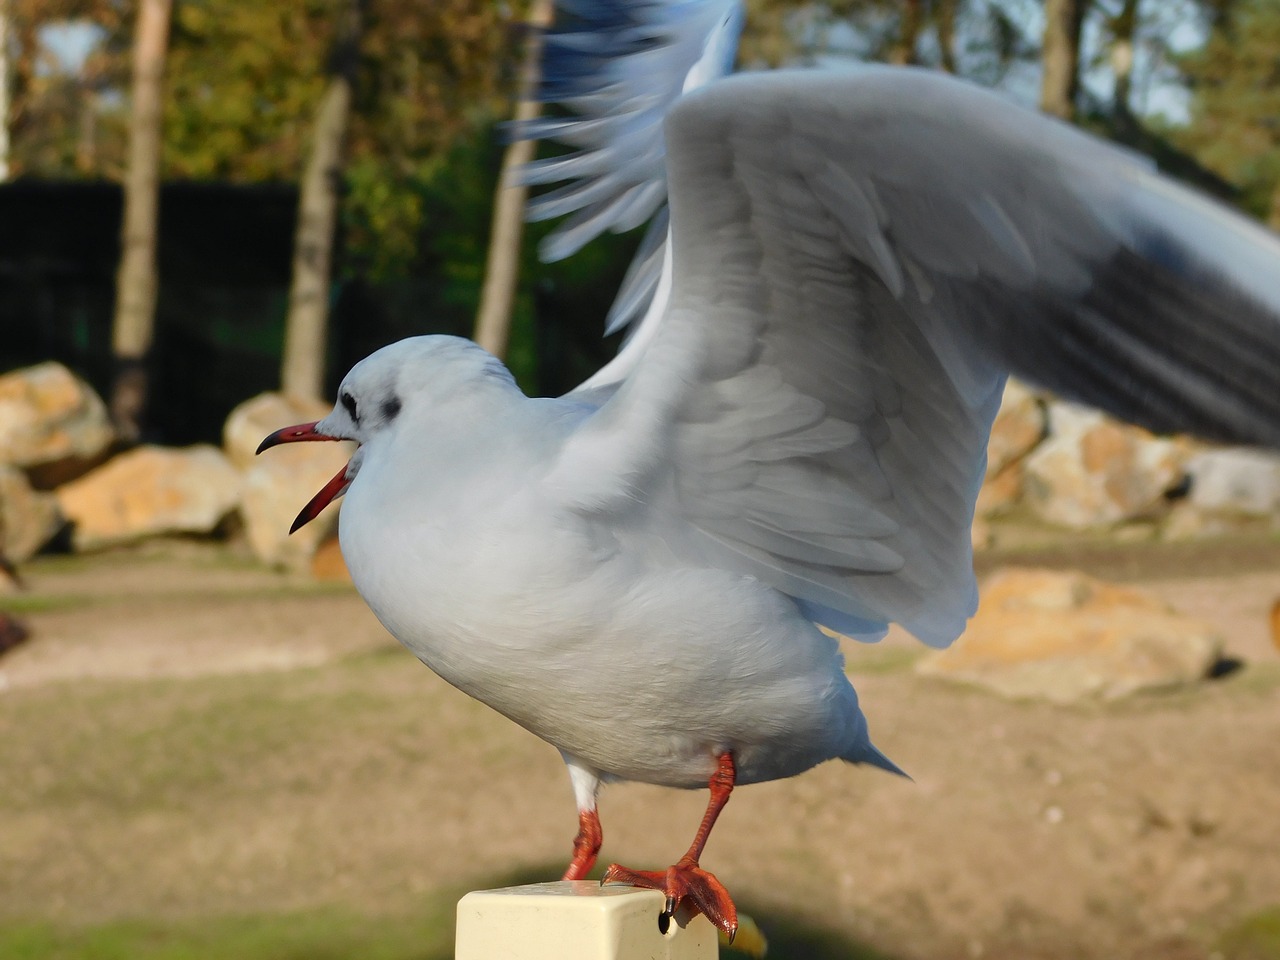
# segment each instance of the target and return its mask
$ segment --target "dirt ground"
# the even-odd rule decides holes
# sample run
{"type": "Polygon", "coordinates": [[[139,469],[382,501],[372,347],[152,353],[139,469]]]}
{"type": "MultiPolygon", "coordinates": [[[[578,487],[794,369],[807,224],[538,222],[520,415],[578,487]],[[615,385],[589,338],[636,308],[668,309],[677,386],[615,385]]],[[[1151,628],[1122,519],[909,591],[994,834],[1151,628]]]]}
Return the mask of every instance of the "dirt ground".
{"type": "MultiPolygon", "coordinates": [[[[207,545],[167,544],[92,558],[42,561],[28,568],[29,593],[0,599],[30,624],[34,638],[0,662],[0,920],[43,916],[59,922],[344,906],[370,912],[411,910],[426,893],[558,877],[576,826],[568,783],[555,751],[441,682],[393,643],[348,587],[311,585],[252,565],[207,545]]],[[[848,650],[849,668],[879,745],[912,775],[914,782],[834,763],[787,782],[751,786],[734,793],[703,859],[790,956],[922,958],[1219,958],[1262,956],[1230,933],[1280,907],[1280,656],[1268,632],[1268,611],[1280,593],[1280,543],[1200,546],[1089,546],[983,559],[983,570],[1010,560],[1069,565],[1148,586],[1183,612],[1215,624],[1242,668],[1191,690],[1073,708],[1013,702],[914,675],[909,664],[923,650],[906,636],[848,650]]],[[[664,865],[684,851],[706,795],[619,784],[603,794],[604,856],[641,868],[664,865]]]]}

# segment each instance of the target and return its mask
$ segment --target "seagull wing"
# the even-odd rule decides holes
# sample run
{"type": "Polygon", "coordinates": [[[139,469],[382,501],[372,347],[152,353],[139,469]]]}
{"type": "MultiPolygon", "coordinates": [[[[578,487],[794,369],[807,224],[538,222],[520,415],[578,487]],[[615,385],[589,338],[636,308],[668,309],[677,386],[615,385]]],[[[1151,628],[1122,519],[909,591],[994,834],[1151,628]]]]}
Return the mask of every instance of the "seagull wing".
{"type": "Polygon", "coordinates": [[[976,604],[969,531],[990,429],[1007,370],[1158,431],[1186,430],[1233,442],[1280,445],[1280,239],[1161,177],[1142,160],[972,86],[924,71],[869,67],[848,73],[782,72],[728,78],[680,101],[667,123],[673,270],[670,306],[626,379],[608,395],[597,389],[569,395],[600,403],[563,448],[554,476],[581,510],[621,510],[624,503],[660,503],[651,516],[678,518],[659,534],[673,550],[757,577],[789,594],[818,623],[870,640],[894,620],[932,646],[957,637],[976,604]]]}
{"type": "Polygon", "coordinates": [[[563,106],[570,116],[545,117],[512,126],[516,138],[552,139],[574,148],[571,153],[527,164],[518,175],[524,184],[565,184],[533,199],[528,214],[533,221],[568,216],[567,220],[543,240],[538,251],[544,261],[562,260],[605,231],[623,232],[653,221],[608,317],[608,333],[621,328],[644,314],[657,288],[667,233],[664,117],[679,96],[731,70],[744,15],[740,0],[557,0],[557,24],[545,37],[540,99],[563,106]]]}

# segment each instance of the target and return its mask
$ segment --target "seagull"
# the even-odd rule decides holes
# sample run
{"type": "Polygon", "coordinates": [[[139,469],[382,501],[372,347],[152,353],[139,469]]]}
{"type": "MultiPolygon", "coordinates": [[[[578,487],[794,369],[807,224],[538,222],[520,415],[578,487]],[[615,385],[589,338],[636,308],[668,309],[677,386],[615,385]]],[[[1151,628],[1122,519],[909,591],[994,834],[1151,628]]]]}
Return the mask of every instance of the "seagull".
{"type": "Polygon", "coordinates": [[[664,871],[609,866],[605,879],[664,891],[666,922],[683,903],[733,937],[737,911],[723,884],[699,864],[709,833],[734,786],[793,776],[829,759],[901,772],[874,744],[832,633],[873,642],[894,622],[935,648],[954,641],[977,606],[970,532],[992,422],[1009,372],[1158,432],[1186,431],[1227,443],[1280,446],[1280,237],[1157,174],[1146,160],[944,74],[893,67],[716,75],[740,8],[723,0],[663,0],[648,4],[572,3],[580,18],[552,51],[595,50],[572,31],[604,29],[582,13],[609,7],[629,19],[612,51],[650,63],[686,34],[641,21],[666,15],[694,20],[704,40],[681,47],[685,73],[662,94],[628,98],[608,73],[594,98],[569,84],[580,116],[539,129],[582,144],[555,212],[578,212],[556,256],[599,230],[659,216],[615,311],[634,330],[617,357],[583,385],[558,398],[527,398],[500,361],[465,339],[422,335],[384,347],[351,368],[327,417],[271,433],[258,451],[286,442],[356,440],[356,454],[300,512],[295,529],[345,493],[339,541],[357,589],[384,626],[440,677],[558,748],[567,767],[580,821],[565,879],[585,878],[603,845],[597,793],[610,780],[710,790],[710,800],[687,853],[664,871]],[[647,133],[618,154],[650,170],[617,172],[600,158],[642,127],[647,133]]]}

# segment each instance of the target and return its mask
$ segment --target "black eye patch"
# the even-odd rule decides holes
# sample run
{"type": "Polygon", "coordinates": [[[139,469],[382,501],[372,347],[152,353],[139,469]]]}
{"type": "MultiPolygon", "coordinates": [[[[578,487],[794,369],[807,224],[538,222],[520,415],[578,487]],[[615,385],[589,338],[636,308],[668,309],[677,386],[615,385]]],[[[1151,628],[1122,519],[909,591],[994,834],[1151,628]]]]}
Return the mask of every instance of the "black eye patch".
{"type": "Polygon", "coordinates": [[[359,418],[357,411],[357,405],[355,399],[351,394],[345,392],[340,395],[340,401],[354,422],[358,422],[359,418]]]}
{"type": "Polygon", "coordinates": [[[397,416],[401,409],[401,402],[398,397],[392,396],[383,403],[381,409],[384,420],[388,422],[392,421],[397,416]]]}

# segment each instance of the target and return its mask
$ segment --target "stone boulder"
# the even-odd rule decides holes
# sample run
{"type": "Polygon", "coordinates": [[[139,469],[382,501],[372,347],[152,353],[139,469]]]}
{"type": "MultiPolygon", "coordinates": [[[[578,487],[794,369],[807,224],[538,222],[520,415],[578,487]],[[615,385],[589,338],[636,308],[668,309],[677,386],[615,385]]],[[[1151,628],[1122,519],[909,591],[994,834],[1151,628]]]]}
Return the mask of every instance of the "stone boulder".
{"type": "MultiPolygon", "coordinates": [[[[229,415],[223,426],[223,449],[234,466],[241,470],[249,469],[261,462],[256,455],[256,450],[265,436],[281,427],[320,419],[331,411],[331,406],[321,401],[289,397],[268,391],[238,405],[229,415]]],[[[327,443],[311,446],[326,447],[327,443]]]]}
{"type": "Polygon", "coordinates": [[[55,494],[32,490],[23,472],[14,467],[0,464],[0,552],[11,562],[20,563],[28,559],[52,540],[64,524],[55,494]]]}
{"type": "Polygon", "coordinates": [[[1187,496],[1179,500],[1161,530],[1162,536],[1170,540],[1188,540],[1227,534],[1250,528],[1280,527],[1280,455],[1251,448],[1209,448],[1192,454],[1187,461],[1187,496]]]}
{"type": "Polygon", "coordinates": [[[1067,403],[1052,403],[1049,408],[1049,437],[1026,458],[1025,501],[1042,520],[1077,530],[1108,526],[1129,520],[1155,518],[1167,509],[1166,494],[1183,483],[1188,446],[1173,440],[1159,438],[1142,429],[1113,421],[1100,412],[1067,403]]]}
{"type": "Polygon", "coordinates": [[[920,660],[916,668],[921,673],[980,685],[1006,696],[1068,703],[1088,699],[1116,699],[1141,690],[1176,687],[1204,679],[1220,659],[1222,642],[1210,626],[1179,615],[1157,598],[1136,589],[1108,584],[1077,572],[1011,568],[997,572],[983,584],[979,608],[962,637],[950,648],[920,660]]]}
{"type": "Polygon", "coordinates": [[[332,582],[351,583],[351,577],[342,555],[338,539],[333,536],[320,544],[312,560],[310,570],[312,577],[320,582],[332,582]]]}
{"type": "Polygon", "coordinates": [[[230,460],[242,470],[243,482],[241,509],[247,539],[256,556],[264,562],[299,570],[308,569],[320,544],[331,537],[336,527],[338,509],[332,508],[291,536],[288,531],[299,510],[347,463],[355,449],[352,443],[304,443],[284,445],[259,456],[253,455],[264,436],[284,426],[320,419],[332,408],[318,401],[304,401],[269,393],[248,400],[233,411],[224,427],[224,447],[230,460]]]}
{"type": "Polygon", "coordinates": [[[104,458],[115,437],[104,403],[90,387],[60,363],[48,362],[0,375],[0,463],[24,468],[39,487],[48,488],[82,474],[104,458]]]}
{"type": "Polygon", "coordinates": [[[1047,431],[1047,415],[1045,402],[1039,395],[1020,382],[1012,379],[1007,382],[999,411],[994,421],[987,449],[987,463],[984,481],[978,497],[976,513],[979,517],[996,516],[1007,511],[1017,504],[1021,497],[1025,478],[1024,459],[1045,438],[1047,431]]]}
{"type": "Polygon", "coordinates": [[[242,478],[219,449],[205,444],[181,449],[142,446],[126,452],[75,481],[58,488],[55,493],[62,512],[73,525],[72,542],[77,550],[89,550],[166,534],[203,534],[212,532],[238,505],[242,478]]]}
{"type": "Polygon", "coordinates": [[[1273,518],[1280,509],[1280,455],[1252,448],[1228,448],[1203,451],[1188,459],[1186,468],[1190,481],[1188,503],[1199,511],[1243,518],[1273,518]]]}
{"type": "Polygon", "coordinates": [[[986,476],[993,477],[1004,471],[1006,467],[1024,458],[1045,438],[1048,429],[1047,406],[1042,396],[1018,380],[1010,379],[1006,384],[999,410],[993,424],[988,446],[986,476]]]}

